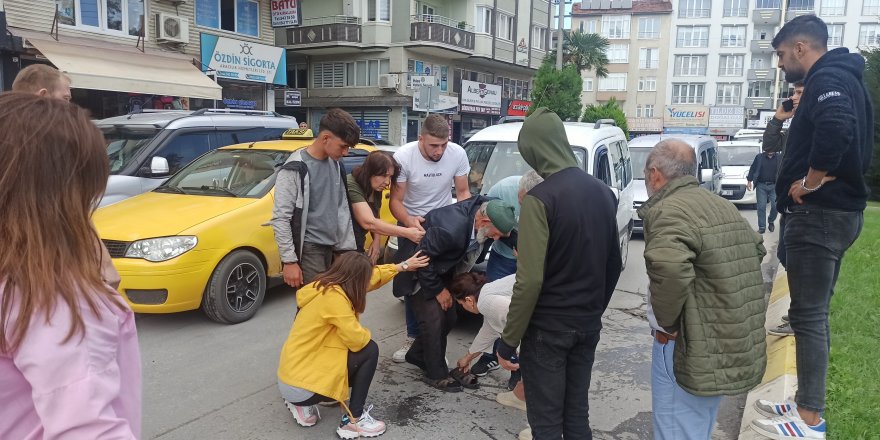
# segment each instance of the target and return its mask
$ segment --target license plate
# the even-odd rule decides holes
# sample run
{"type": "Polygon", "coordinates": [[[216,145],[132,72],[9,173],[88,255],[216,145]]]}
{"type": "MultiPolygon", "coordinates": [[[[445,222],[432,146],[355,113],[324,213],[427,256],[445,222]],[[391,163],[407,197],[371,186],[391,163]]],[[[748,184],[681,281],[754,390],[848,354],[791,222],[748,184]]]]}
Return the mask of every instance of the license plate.
{"type": "Polygon", "coordinates": [[[721,194],[724,195],[732,196],[733,194],[733,190],[722,190],[721,194]]]}

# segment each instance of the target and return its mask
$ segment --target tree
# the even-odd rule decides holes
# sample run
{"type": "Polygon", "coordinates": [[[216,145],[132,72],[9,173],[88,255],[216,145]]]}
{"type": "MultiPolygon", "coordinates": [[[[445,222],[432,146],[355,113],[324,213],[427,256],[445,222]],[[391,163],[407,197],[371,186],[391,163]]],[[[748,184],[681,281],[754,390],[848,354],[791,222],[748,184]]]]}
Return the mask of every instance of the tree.
{"type": "Polygon", "coordinates": [[[625,113],[617,102],[613,96],[609,101],[601,105],[590,104],[586,108],[581,119],[582,122],[596,122],[602,119],[613,119],[617,125],[624,133],[627,139],[629,139],[629,133],[625,113]]]}
{"type": "MultiPolygon", "coordinates": [[[[597,77],[605,78],[609,72],[606,67],[609,62],[606,52],[609,45],[608,40],[598,34],[593,34],[577,32],[566,32],[563,44],[563,64],[572,64],[577,66],[579,72],[586,70],[594,71],[597,77]]],[[[551,50],[547,58],[555,60],[556,54],[556,50],[551,50]]]]}
{"type": "Polygon", "coordinates": [[[571,119],[575,121],[578,117],[581,107],[582,79],[578,70],[574,65],[565,65],[562,70],[556,70],[552,57],[547,57],[538,70],[534,80],[534,87],[532,93],[532,105],[529,110],[529,114],[539,107],[546,107],[557,114],[563,120],[571,119]]]}
{"type": "MultiPolygon", "coordinates": [[[[874,140],[872,164],[866,177],[867,183],[871,190],[871,197],[876,200],[880,200],[880,111],[875,107],[874,116],[874,140]]],[[[864,75],[865,84],[875,106],[880,104],[880,49],[865,51],[861,52],[866,58],[866,67],[864,75]]]]}

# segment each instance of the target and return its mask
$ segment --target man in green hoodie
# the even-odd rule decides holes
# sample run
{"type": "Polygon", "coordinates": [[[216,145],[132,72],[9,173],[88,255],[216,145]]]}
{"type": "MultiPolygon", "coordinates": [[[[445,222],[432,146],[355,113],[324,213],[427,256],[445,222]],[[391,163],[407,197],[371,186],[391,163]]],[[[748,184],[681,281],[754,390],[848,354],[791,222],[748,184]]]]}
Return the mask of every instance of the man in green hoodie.
{"type": "Polygon", "coordinates": [[[558,116],[545,108],[540,108],[526,119],[519,136],[518,147],[524,160],[545,179],[526,194],[521,203],[516,281],[498,355],[502,366],[512,371],[518,368],[509,362],[521,343],[520,362],[524,382],[541,385],[525,388],[528,418],[533,437],[539,440],[592,439],[588,416],[588,394],[592,366],[601,328],[601,317],[608,304],[622,269],[622,262],[617,236],[616,199],[609,187],[580,168],[572,151],[562,122],[558,116]]]}

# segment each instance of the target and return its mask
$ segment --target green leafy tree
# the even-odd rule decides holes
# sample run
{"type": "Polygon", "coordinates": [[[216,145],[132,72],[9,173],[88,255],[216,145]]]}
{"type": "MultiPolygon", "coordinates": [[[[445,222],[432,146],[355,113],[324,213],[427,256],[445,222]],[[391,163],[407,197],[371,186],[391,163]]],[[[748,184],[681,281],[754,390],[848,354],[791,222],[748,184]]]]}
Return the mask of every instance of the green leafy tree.
{"type": "MultiPolygon", "coordinates": [[[[874,136],[873,157],[871,166],[866,177],[867,183],[871,189],[872,198],[876,200],[880,200],[880,112],[875,106],[874,116],[874,136]]],[[[866,58],[866,68],[864,76],[866,86],[874,104],[880,106],[880,49],[861,52],[866,58]]]]}
{"type": "Polygon", "coordinates": [[[547,57],[537,71],[534,81],[534,87],[532,93],[532,105],[529,110],[529,114],[539,107],[546,107],[554,112],[563,120],[577,120],[582,106],[580,99],[582,91],[582,79],[575,65],[565,65],[562,70],[557,70],[551,58],[547,57]]]}
{"type": "Polygon", "coordinates": [[[618,127],[622,129],[628,140],[629,134],[625,113],[617,102],[613,96],[609,101],[604,104],[599,105],[593,104],[588,105],[584,111],[581,122],[596,122],[602,119],[613,119],[618,127]]]}
{"type": "MultiPolygon", "coordinates": [[[[595,72],[596,76],[602,78],[607,77],[608,71],[606,66],[609,62],[606,52],[609,45],[608,40],[598,34],[575,32],[566,32],[563,44],[563,64],[574,64],[580,72],[586,70],[595,72]]],[[[546,58],[556,61],[556,50],[551,50],[546,58]]]]}

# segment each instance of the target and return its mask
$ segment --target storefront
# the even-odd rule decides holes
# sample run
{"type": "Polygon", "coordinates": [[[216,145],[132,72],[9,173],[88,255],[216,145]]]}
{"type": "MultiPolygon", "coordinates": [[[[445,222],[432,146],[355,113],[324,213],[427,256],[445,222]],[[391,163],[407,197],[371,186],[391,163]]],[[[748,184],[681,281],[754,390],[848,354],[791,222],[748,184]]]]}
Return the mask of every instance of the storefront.
{"type": "MultiPolygon", "coordinates": [[[[203,33],[200,36],[202,69],[206,74],[216,76],[217,82],[222,88],[222,98],[216,104],[218,108],[253,110],[267,110],[274,111],[275,107],[273,85],[286,86],[287,82],[286,51],[282,48],[203,33]]],[[[208,103],[198,102],[198,107],[208,103]]]]}
{"type": "Polygon", "coordinates": [[[709,113],[709,109],[705,106],[683,105],[679,106],[666,106],[663,119],[663,133],[688,134],[693,134],[702,135],[708,133],[709,113]]]}
{"type": "Polygon", "coordinates": [[[502,101],[502,86],[466,80],[461,80],[460,113],[461,114],[459,143],[463,143],[477,132],[482,129],[492,125],[494,119],[501,115],[502,101]]]}
{"type": "Polygon", "coordinates": [[[663,118],[627,117],[627,125],[631,139],[640,136],[654,134],[658,134],[663,132],[663,118]]]}

